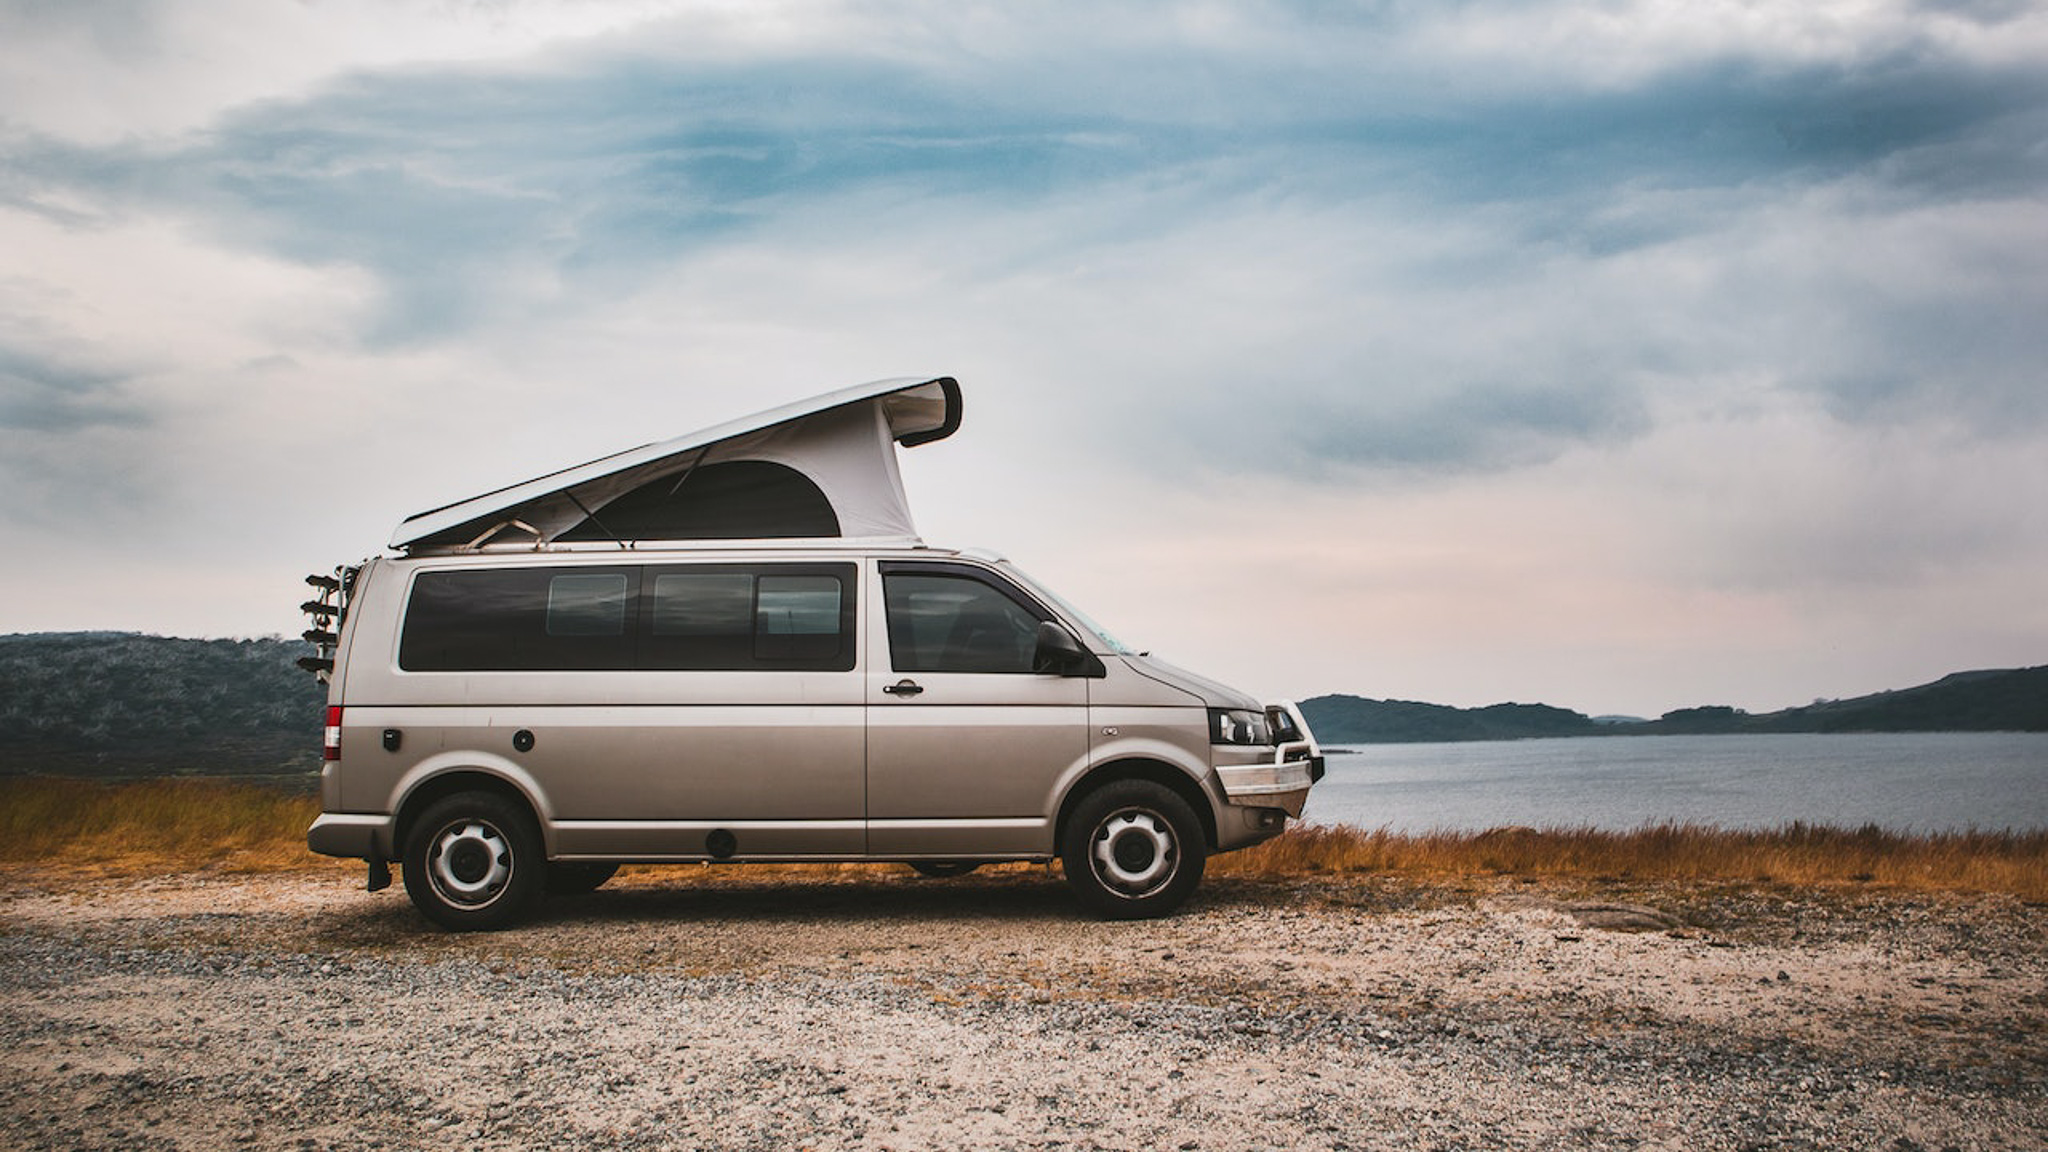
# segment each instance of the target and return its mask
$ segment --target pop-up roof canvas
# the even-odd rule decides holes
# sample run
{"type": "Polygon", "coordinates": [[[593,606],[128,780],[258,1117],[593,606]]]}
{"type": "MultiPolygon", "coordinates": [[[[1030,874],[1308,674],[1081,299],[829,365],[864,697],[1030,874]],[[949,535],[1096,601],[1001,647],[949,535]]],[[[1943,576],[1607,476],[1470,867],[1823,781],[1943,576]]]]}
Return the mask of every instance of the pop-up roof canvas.
{"type": "Polygon", "coordinates": [[[943,377],[892,379],[849,388],[658,444],[646,445],[408,518],[395,531],[390,547],[417,553],[571,543],[830,537],[916,540],[894,449],[941,440],[957,429],[962,412],[958,382],[943,377]]]}

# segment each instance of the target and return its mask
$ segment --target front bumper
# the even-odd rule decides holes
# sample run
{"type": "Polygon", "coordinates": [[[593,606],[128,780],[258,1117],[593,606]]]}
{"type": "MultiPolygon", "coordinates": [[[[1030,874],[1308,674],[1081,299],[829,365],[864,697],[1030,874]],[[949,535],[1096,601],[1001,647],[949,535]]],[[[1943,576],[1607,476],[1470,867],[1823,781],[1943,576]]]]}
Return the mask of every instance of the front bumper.
{"type": "Polygon", "coordinates": [[[1313,783],[1322,778],[1324,770],[1323,757],[1317,755],[1301,760],[1217,767],[1217,772],[1226,796],[1232,804],[1282,809],[1292,818],[1300,818],[1313,783]]]}
{"type": "Polygon", "coordinates": [[[1300,818],[1310,790],[1325,774],[1325,759],[1298,709],[1290,702],[1281,702],[1267,708],[1275,731],[1284,735],[1279,743],[1255,748],[1224,746],[1213,747],[1218,777],[1228,801],[1239,806],[1283,809],[1291,818],[1300,818]]]}

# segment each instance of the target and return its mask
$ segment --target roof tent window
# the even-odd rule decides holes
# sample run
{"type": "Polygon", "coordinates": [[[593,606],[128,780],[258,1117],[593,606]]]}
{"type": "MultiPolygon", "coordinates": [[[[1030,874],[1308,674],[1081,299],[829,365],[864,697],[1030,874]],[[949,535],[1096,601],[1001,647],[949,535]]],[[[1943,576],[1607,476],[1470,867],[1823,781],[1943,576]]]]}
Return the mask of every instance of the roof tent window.
{"type": "Polygon", "coordinates": [[[680,479],[664,476],[625,493],[558,538],[570,541],[598,541],[612,539],[716,539],[837,537],[840,533],[839,521],[826,495],[807,476],[783,464],[750,460],[709,464],[689,471],[680,479]]]}

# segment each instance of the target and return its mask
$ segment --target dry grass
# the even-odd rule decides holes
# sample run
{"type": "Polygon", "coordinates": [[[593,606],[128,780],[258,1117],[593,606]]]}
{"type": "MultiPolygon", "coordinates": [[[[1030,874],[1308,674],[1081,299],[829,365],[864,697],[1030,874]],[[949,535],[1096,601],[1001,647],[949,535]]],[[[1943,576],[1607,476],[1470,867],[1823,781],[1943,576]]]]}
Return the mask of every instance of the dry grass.
{"type": "Polygon", "coordinates": [[[1796,822],[1771,830],[1729,830],[1689,824],[1666,824],[1619,832],[1579,828],[1510,828],[1485,831],[1402,834],[1344,826],[1299,826],[1271,841],[1216,860],[1212,869],[1219,874],[1262,876],[1363,873],[1433,876],[1478,874],[1794,884],[1871,883],[1902,888],[2008,893],[2029,901],[2048,901],[2048,831],[1906,834],[1869,826],[1851,830],[1796,822]]]}
{"type": "Polygon", "coordinates": [[[317,797],[261,785],[217,780],[168,779],[111,783],[52,778],[0,778],[0,863],[87,866],[100,871],[137,874],[208,869],[257,872],[323,868],[332,863],[307,851],[304,833],[320,810],[317,797]]]}
{"type": "MultiPolygon", "coordinates": [[[[1429,877],[1496,875],[1794,884],[1868,883],[1910,889],[2008,893],[2028,901],[2048,901],[2048,831],[1902,834],[1870,826],[1851,830],[1795,823],[1777,829],[1744,831],[1667,824],[1623,832],[1555,828],[1402,834],[1344,826],[1298,826],[1272,841],[1212,860],[1212,874],[1260,877],[1378,875],[1429,877]]],[[[303,834],[319,810],[316,797],[254,784],[212,780],[161,780],[112,784],[48,778],[0,778],[0,864],[52,864],[128,874],[193,870],[268,871],[352,867],[308,853],[303,834]]],[[[866,865],[813,866],[813,871],[861,873],[866,865]]]]}

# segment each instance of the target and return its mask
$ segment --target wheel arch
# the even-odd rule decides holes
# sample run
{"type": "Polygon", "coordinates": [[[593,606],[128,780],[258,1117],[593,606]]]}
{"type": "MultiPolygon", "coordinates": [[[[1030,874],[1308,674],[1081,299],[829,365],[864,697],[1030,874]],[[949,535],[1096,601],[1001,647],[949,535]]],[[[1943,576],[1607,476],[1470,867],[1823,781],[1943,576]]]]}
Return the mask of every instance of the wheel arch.
{"type": "Polygon", "coordinates": [[[396,809],[393,825],[393,856],[401,859],[418,817],[425,809],[445,797],[465,792],[488,792],[500,795],[522,806],[533,820],[542,841],[544,855],[552,856],[552,837],[550,824],[542,816],[542,810],[525,789],[509,778],[480,768],[468,767],[449,769],[421,779],[412,785],[396,809]]]}
{"type": "Polygon", "coordinates": [[[1073,813],[1087,796],[1103,786],[1126,780],[1145,780],[1159,784],[1175,792],[1188,804],[1201,824],[1208,851],[1215,852],[1218,841],[1217,821],[1213,802],[1199,781],[1173,765],[1158,760],[1143,758],[1126,758],[1105,763],[1090,770],[1070,787],[1063,798],[1053,828],[1055,845],[1063,844],[1067,828],[1073,813]]]}

